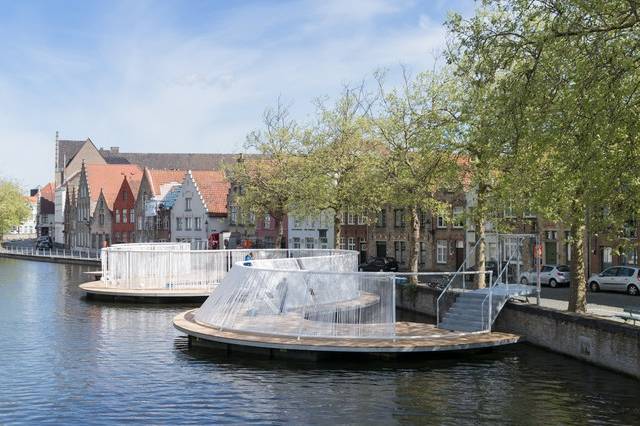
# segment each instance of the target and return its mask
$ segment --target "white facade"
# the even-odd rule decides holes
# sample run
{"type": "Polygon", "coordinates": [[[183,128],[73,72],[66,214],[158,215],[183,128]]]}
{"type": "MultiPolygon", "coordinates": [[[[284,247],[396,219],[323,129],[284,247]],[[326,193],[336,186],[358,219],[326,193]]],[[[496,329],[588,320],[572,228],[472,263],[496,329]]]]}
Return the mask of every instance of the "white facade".
{"type": "Polygon", "coordinates": [[[186,175],[171,211],[171,241],[186,242],[190,242],[195,243],[195,246],[199,247],[198,242],[206,242],[210,234],[214,232],[220,233],[228,230],[228,222],[227,217],[213,217],[209,215],[205,202],[199,191],[196,183],[189,171],[186,175]]]}
{"type": "Polygon", "coordinates": [[[24,222],[17,226],[13,227],[12,234],[28,235],[32,235],[36,234],[37,216],[37,202],[29,201],[30,211],[29,216],[24,222]]]}
{"type": "Polygon", "coordinates": [[[61,186],[55,190],[55,203],[54,226],[53,239],[55,243],[64,244],[64,213],[66,197],[66,193],[67,189],[66,186],[61,186]]]}
{"type": "Polygon", "coordinates": [[[332,210],[326,210],[314,217],[297,217],[293,215],[288,215],[288,248],[326,249],[334,247],[334,216],[332,210]]]}

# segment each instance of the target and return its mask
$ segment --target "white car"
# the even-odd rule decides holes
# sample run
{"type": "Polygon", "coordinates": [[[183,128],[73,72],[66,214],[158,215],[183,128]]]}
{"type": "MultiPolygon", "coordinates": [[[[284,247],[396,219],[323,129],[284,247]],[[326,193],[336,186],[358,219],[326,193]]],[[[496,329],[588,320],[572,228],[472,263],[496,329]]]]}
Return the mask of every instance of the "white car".
{"type": "MultiPolygon", "coordinates": [[[[540,273],[540,280],[541,284],[546,284],[553,288],[557,287],[564,284],[569,285],[570,281],[570,270],[568,266],[564,265],[542,265],[540,273]]],[[[531,271],[523,272],[520,276],[520,282],[525,285],[537,283],[537,270],[529,270],[531,271]]]]}
{"type": "Polygon", "coordinates": [[[592,275],[588,281],[590,290],[594,292],[602,290],[625,292],[633,296],[640,294],[640,276],[639,274],[640,268],[636,267],[617,266],[608,268],[598,274],[592,275]]]}

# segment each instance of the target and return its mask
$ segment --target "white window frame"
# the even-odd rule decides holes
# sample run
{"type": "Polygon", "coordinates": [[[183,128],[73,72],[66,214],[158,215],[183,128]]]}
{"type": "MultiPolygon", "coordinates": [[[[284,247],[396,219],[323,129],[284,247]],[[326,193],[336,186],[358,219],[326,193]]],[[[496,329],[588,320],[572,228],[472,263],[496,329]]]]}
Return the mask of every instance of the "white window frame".
{"type": "Polygon", "coordinates": [[[436,245],[436,260],[438,264],[446,264],[448,260],[448,241],[446,240],[437,240],[436,245]]]}

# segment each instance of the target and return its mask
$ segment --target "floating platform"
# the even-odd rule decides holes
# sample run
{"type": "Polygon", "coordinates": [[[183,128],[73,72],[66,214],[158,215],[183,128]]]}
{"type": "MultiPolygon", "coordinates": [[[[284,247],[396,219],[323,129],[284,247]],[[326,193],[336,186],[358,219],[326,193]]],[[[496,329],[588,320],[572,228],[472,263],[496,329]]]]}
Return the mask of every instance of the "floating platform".
{"type": "Polygon", "coordinates": [[[190,302],[203,302],[211,294],[211,290],[199,288],[197,289],[191,288],[178,289],[174,288],[164,289],[127,289],[108,287],[101,281],[93,281],[79,285],[79,288],[85,292],[88,297],[102,300],[119,301],[127,301],[157,303],[190,302]]]}
{"type": "Polygon", "coordinates": [[[345,338],[297,337],[293,335],[257,333],[221,329],[195,321],[195,309],[176,315],[173,321],[174,327],[189,336],[190,345],[216,348],[229,352],[241,352],[262,353],[272,357],[287,357],[313,359],[324,358],[330,356],[350,354],[359,356],[392,357],[409,354],[480,350],[517,343],[522,339],[519,335],[497,332],[465,333],[438,329],[432,324],[409,322],[395,322],[396,337],[392,338],[377,338],[373,337],[345,338]]]}

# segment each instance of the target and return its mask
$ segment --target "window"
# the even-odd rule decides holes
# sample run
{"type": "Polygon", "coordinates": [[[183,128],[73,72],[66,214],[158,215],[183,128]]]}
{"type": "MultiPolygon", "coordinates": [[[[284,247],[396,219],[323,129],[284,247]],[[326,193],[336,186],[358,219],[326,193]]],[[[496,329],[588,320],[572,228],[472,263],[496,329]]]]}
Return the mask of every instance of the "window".
{"type": "Polygon", "coordinates": [[[429,221],[429,217],[428,213],[422,210],[419,213],[419,218],[420,226],[422,229],[426,229],[428,226],[430,222],[429,221]]]}
{"type": "Polygon", "coordinates": [[[185,220],[185,230],[191,230],[192,228],[192,218],[188,217],[186,217],[185,220]]]}
{"type": "Polygon", "coordinates": [[[446,220],[444,216],[439,215],[438,217],[437,215],[437,228],[442,229],[448,228],[447,227],[447,225],[446,220]]]}
{"type": "Polygon", "coordinates": [[[352,225],[356,224],[355,223],[355,216],[352,212],[348,212],[347,215],[347,224],[352,225]]]}
{"type": "Polygon", "coordinates": [[[384,208],[378,212],[376,223],[376,227],[380,227],[382,228],[386,227],[386,209],[384,208]]]}
{"type": "Polygon", "coordinates": [[[122,223],[126,223],[125,224],[128,222],[127,209],[123,209],[122,212],[122,223]]]}
{"type": "Polygon", "coordinates": [[[182,230],[182,218],[178,217],[176,217],[176,230],[182,230]]]}
{"type": "Polygon", "coordinates": [[[132,209],[130,211],[130,222],[131,224],[135,224],[135,211],[136,210],[132,209]]]}
{"type": "Polygon", "coordinates": [[[238,217],[238,207],[236,206],[231,206],[230,211],[230,223],[231,225],[235,225],[237,223],[238,217]]]}
{"type": "Polygon", "coordinates": [[[250,225],[255,225],[255,213],[251,212],[248,215],[248,220],[250,225]]]}
{"type": "Polygon", "coordinates": [[[427,244],[424,242],[420,242],[419,262],[419,263],[423,265],[426,264],[427,250],[427,244]]]}
{"type": "Polygon", "coordinates": [[[168,230],[169,228],[169,218],[168,216],[164,216],[163,219],[163,228],[164,230],[168,230]]]}
{"type": "Polygon", "coordinates": [[[118,210],[116,210],[115,213],[115,223],[118,224],[120,223],[120,219],[121,215],[120,217],[121,212],[118,210]]]}
{"type": "Polygon", "coordinates": [[[301,218],[297,217],[295,217],[294,220],[294,228],[297,229],[301,229],[303,226],[301,218]]]}
{"type": "Polygon", "coordinates": [[[201,226],[202,219],[200,217],[196,217],[195,219],[194,217],[194,226],[195,230],[200,230],[202,229],[201,226]]]}
{"type": "Polygon", "coordinates": [[[445,240],[438,240],[436,250],[437,248],[437,263],[440,264],[446,264],[447,262],[447,241],[445,240]]]}
{"type": "Polygon", "coordinates": [[[348,250],[355,250],[356,247],[355,240],[353,237],[349,237],[348,240],[348,250]]]}
{"type": "Polygon", "coordinates": [[[272,236],[266,236],[265,239],[265,248],[274,248],[275,244],[274,240],[272,236]]]}
{"type": "Polygon", "coordinates": [[[506,261],[512,258],[512,257],[515,258],[517,254],[518,246],[518,242],[516,238],[513,238],[509,237],[504,240],[503,255],[503,259],[506,261]]]}
{"type": "Polygon", "coordinates": [[[185,198],[185,211],[191,211],[191,204],[192,198],[188,197],[190,198],[185,198]]]}
{"type": "Polygon", "coordinates": [[[463,211],[463,207],[454,207],[453,210],[453,228],[463,228],[464,226],[463,211]]]}
{"type": "Polygon", "coordinates": [[[101,212],[99,215],[99,225],[104,225],[105,223],[104,217],[104,213],[101,212]]]}
{"type": "Polygon", "coordinates": [[[308,249],[313,249],[314,247],[314,238],[312,237],[306,237],[305,240],[305,247],[308,249]]]}
{"type": "Polygon", "coordinates": [[[404,209],[395,209],[394,212],[394,226],[397,228],[404,227],[405,225],[404,209]]]}
{"type": "Polygon", "coordinates": [[[557,240],[557,231],[547,231],[546,234],[547,240],[549,240],[553,241],[557,240]]]}
{"type": "Polygon", "coordinates": [[[602,250],[602,267],[604,268],[608,266],[612,265],[613,261],[612,254],[612,248],[610,247],[604,247],[602,250]]]}
{"type": "Polygon", "coordinates": [[[300,249],[300,238],[298,237],[294,237],[293,240],[293,248],[296,249],[300,249]]]}
{"type": "Polygon", "coordinates": [[[618,276],[625,277],[631,277],[634,275],[635,271],[634,269],[625,267],[621,267],[623,268],[619,268],[618,276]]]}
{"type": "Polygon", "coordinates": [[[363,214],[357,216],[357,221],[358,225],[365,225],[366,223],[366,219],[365,215],[361,215],[363,214]]]}
{"type": "Polygon", "coordinates": [[[340,249],[345,250],[346,248],[346,242],[344,237],[340,237],[340,249]]]}
{"type": "Polygon", "coordinates": [[[406,259],[406,241],[394,241],[394,247],[395,257],[398,263],[400,264],[404,264],[406,259]]]}
{"type": "Polygon", "coordinates": [[[321,246],[321,248],[328,248],[328,244],[327,231],[326,229],[320,229],[319,232],[319,242],[321,246]]]}
{"type": "Polygon", "coordinates": [[[272,219],[270,215],[268,214],[264,216],[264,229],[271,229],[272,219]]]}

